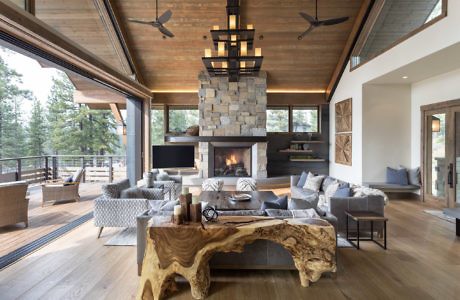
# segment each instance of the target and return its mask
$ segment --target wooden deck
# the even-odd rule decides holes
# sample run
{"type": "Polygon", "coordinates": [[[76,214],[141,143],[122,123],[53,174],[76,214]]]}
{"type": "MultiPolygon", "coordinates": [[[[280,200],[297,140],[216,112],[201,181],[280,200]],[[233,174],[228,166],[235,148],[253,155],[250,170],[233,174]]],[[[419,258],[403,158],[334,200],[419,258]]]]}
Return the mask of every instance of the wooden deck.
{"type": "Polygon", "coordinates": [[[74,220],[84,215],[93,210],[93,201],[100,193],[100,183],[84,183],[80,185],[81,202],[73,202],[46,203],[44,207],[41,207],[41,190],[40,186],[29,188],[30,195],[29,208],[29,227],[25,229],[23,223],[2,227],[0,227],[0,257],[41,237],[74,220]]]}
{"type": "MultiPolygon", "coordinates": [[[[429,207],[415,201],[391,201],[386,210],[386,215],[389,219],[388,228],[388,251],[384,250],[370,242],[362,243],[362,251],[351,248],[339,248],[338,265],[338,273],[336,278],[324,277],[306,289],[300,286],[297,273],[292,271],[213,271],[209,299],[402,299],[459,299],[460,289],[458,282],[460,275],[460,239],[454,235],[456,225],[422,212],[429,207]]],[[[103,244],[118,230],[113,228],[103,232],[101,239],[95,239],[96,229],[91,222],[87,222],[54,242],[0,272],[0,299],[134,299],[138,283],[135,247],[108,247],[103,244]]],[[[167,299],[191,299],[189,284],[180,283],[180,290],[167,299]]]]}

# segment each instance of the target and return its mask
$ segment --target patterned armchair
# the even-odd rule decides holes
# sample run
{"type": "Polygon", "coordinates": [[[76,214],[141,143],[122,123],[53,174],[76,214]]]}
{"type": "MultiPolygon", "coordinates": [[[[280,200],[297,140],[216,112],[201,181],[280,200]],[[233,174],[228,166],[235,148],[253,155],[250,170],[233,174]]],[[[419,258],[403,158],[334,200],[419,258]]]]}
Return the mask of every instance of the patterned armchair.
{"type": "Polygon", "coordinates": [[[178,199],[182,189],[182,176],[180,175],[169,175],[169,180],[162,181],[160,180],[155,180],[154,183],[153,187],[156,188],[161,188],[163,187],[165,191],[165,200],[174,200],[178,199]]]}
{"type": "Polygon", "coordinates": [[[150,201],[157,202],[157,200],[164,200],[165,190],[158,188],[145,188],[131,187],[128,178],[115,183],[107,184],[102,186],[102,196],[95,200],[94,215],[94,222],[96,227],[99,227],[98,238],[99,238],[104,227],[136,227],[137,225],[136,217],[141,214],[150,209],[151,206],[150,201]]]}

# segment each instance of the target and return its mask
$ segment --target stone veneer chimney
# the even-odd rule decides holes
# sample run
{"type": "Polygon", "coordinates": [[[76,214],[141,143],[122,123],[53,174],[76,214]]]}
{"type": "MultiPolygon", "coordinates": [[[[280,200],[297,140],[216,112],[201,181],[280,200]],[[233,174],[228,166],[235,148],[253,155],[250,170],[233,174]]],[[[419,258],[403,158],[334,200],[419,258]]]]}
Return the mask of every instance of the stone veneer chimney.
{"type": "MultiPolygon", "coordinates": [[[[199,74],[199,118],[200,136],[222,136],[231,137],[266,136],[267,85],[266,80],[267,77],[265,72],[261,71],[257,77],[240,77],[238,82],[229,82],[228,77],[211,77],[204,71],[199,74]]],[[[253,162],[252,177],[257,178],[267,178],[267,142],[258,142],[252,144],[252,158],[253,162]]],[[[208,152],[212,146],[213,142],[199,142],[199,166],[202,177],[206,178],[210,175],[209,168],[213,163],[209,161],[213,155],[208,152]]],[[[242,143],[235,142],[235,146],[242,143]]]]}

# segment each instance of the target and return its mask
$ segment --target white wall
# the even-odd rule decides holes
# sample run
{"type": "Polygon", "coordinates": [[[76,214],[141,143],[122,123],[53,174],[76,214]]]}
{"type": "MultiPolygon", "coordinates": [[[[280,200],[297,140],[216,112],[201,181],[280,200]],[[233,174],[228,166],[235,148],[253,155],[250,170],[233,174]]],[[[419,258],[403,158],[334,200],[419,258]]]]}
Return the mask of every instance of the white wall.
{"type": "Polygon", "coordinates": [[[362,131],[363,115],[363,85],[368,82],[441,50],[460,41],[460,1],[454,0],[448,1],[448,16],[386,52],[351,72],[349,64],[340,80],[331,102],[330,117],[331,122],[330,127],[330,174],[335,177],[355,183],[361,183],[363,179],[363,135],[362,131]],[[348,98],[353,98],[353,159],[352,166],[345,166],[335,163],[335,147],[334,143],[335,127],[335,103],[348,98]]]}
{"type": "Polygon", "coordinates": [[[420,166],[421,136],[421,114],[420,107],[424,105],[446,101],[460,99],[460,69],[447,73],[413,84],[411,95],[412,100],[411,107],[411,163],[412,167],[416,167],[420,166]]]}
{"type": "Polygon", "coordinates": [[[363,182],[385,182],[386,178],[386,166],[395,167],[401,165],[409,167],[411,163],[411,90],[410,85],[365,85],[363,89],[363,133],[362,137],[363,145],[363,162],[362,166],[363,182]]]}

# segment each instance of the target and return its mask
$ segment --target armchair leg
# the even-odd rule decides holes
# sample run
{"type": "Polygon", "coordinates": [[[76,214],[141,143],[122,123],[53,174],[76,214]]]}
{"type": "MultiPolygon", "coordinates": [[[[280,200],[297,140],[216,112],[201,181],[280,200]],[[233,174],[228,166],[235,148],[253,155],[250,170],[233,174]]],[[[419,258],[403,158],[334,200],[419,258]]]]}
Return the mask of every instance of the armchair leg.
{"type": "Polygon", "coordinates": [[[97,238],[99,239],[103,230],[104,227],[100,227],[98,233],[97,238]]]}

